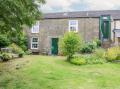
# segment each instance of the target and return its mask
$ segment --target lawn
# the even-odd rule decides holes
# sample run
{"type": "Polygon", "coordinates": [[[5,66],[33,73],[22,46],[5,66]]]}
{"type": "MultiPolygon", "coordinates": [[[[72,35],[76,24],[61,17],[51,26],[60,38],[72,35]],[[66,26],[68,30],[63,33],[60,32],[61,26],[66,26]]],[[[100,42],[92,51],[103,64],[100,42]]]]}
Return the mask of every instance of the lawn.
{"type": "Polygon", "coordinates": [[[77,66],[69,63],[65,61],[65,57],[49,56],[25,56],[24,58],[13,60],[6,63],[0,63],[0,89],[120,89],[120,64],[109,63],[103,64],[85,65],[81,66],[77,66]]]}

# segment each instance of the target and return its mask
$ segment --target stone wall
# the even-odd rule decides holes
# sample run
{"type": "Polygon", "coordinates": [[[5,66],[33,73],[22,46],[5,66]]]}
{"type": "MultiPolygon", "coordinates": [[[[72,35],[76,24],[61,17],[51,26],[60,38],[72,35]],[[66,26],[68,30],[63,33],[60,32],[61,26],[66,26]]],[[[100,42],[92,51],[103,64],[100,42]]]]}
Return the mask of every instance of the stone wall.
{"type": "Polygon", "coordinates": [[[28,28],[27,32],[29,40],[29,41],[28,45],[30,49],[31,47],[31,38],[34,37],[39,37],[39,49],[37,50],[32,50],[35,51],[39,51],[41,53],[47,49],[47,51],[50,55],[51,53],[51,38],[56,38],[56,37],[58,38],[63,36],[65,32],[68,32],[69,30],[69,20],[78,20],[78,34],[80,34],[80,35],[84,41],[91,41],[96,38],[99,38],[99,18],[76,18],[72,19],[45,19],[40,21],[40,32],[36,34],[30,32],[32,31],[28,28]]]}

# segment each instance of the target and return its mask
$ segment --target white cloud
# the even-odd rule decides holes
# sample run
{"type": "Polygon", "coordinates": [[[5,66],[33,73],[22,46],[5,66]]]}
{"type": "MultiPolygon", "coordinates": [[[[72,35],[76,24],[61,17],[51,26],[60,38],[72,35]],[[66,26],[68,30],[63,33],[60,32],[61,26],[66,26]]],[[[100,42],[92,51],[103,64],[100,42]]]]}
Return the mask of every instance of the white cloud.
{"type": "Polygon", "coordinates": [[[86,6],[84,10],[105,10],[112,9],[116,9],[116,7],[120,6],[120,0],[46,0],[47,4],[46,2],[46,5],[42,6],[42,11],[45,12],[56,12],[56,7],[57,8],[61,8],[58,10],[57,11],[72,11],[77,9],[78,8],[73,8],[71,7],[75,7],[76,4],[80,5],[79,6],[84,3],[87,7],[86,6]]]}
{"type": "Polygon", "coordinates": [[[92,10],[105,10],[112,9],[116,9],[117,6],[120,5],[120,0],[102,0],[104,1],[100,0],[84,0],[84,2],[90,7],[87,9],[92,10]]]}
{"type": "Polygon", "coordinates": [[[71,11],[72,9],[70,6],[75,3],[77,3],[81,0],[46,0],[47,3],[45,3],[47,4],[42,7],[43,13],[44,11],[47,12],[48,11],[49,13],[52,9],[54,11],[55,8],[61,8],[61,11],[71,11]],[[47,11],[45,10],[48,9],[47,11]]]}

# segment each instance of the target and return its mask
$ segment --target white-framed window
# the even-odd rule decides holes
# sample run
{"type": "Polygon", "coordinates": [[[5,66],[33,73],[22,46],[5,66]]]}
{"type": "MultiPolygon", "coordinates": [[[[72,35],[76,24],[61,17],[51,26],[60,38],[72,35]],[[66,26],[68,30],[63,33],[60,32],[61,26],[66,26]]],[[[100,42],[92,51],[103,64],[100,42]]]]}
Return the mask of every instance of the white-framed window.
{"type": "Polygon", "coordinates": [[[115,29],[120,29],[120,21],[115,21],[115,29]]]}
{"type": "Polygon", "coordinates": [[[38,49],[39,40],[38,37],[32,37],[31,40],[31,49],[38,49]]]}
{"type": "Polygon", "coordinates": [[[31,31],[33,33],[39,33],[39,21],[37,21],[35,25],[32,26],[31,31]]]}
{"type": "Polygon", "coordinates": [[[78,20],[69,20],[69,33],[71,31],[78,32],[78,20]]]}

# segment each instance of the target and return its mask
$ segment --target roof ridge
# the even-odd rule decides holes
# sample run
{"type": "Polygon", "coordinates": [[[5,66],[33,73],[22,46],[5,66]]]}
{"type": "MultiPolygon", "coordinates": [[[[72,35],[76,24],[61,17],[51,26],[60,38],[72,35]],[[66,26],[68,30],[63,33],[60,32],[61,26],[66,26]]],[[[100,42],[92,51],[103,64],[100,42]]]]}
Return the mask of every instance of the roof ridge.
{"type": "Polygon", "coordinates": [[[70,13],[74,13],[87,12],[101,12],[114,11],[120,11],[120,10],[88,10],[84,11],[70,11],[66,12],[68,11],[64,12],[56,12],[44,13],[45,14],[57,14],[70,13]]]}

